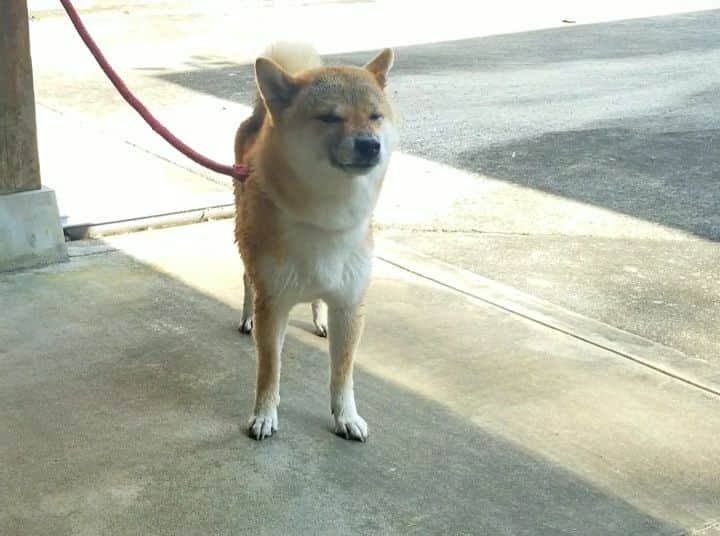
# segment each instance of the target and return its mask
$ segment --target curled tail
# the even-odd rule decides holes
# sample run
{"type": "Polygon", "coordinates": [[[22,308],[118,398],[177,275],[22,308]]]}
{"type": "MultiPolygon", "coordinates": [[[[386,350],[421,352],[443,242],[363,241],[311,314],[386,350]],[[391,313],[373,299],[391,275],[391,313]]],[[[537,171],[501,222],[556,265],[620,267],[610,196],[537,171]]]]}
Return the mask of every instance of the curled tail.
{"type": "MultiPolygon", "coordinates": [[[[311,68],[319,67],[323,65],[321,58],[313,46],[307,43],[278,41],[271,44],[265,49],[261,56],[272,60],[285,70],[288,74],[294,75],[311,68]]],[[[236,133],[235,140],[235,164],[247,164],[245,158],[250,147],[253,143],[264,122],[266,113],[265,105],[259,95],[257,94],[252,115],[241,124],[236,133]]]]}
{"type": "Polygon", "coordinates": [[[271,44],[267,47],[261,56],[271,59],[291,75],[295,75],[303,71],[308,69],[322,66],[322,61],[319,55],[313,46],[307,43],[297,42],[285,42],[279,41],[271,44]]]}

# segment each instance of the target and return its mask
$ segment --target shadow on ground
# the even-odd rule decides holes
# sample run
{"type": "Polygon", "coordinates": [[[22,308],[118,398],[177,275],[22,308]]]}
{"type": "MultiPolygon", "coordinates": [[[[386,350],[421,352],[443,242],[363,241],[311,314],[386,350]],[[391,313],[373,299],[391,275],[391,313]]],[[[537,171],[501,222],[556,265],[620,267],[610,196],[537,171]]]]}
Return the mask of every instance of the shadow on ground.
{"type": "Polygon", "coordinates": [[[716,180],[720,158],[720,129],[661,132],[650,132],[637,122],[628,120],[622,128],[601,128],[547,133],[538,137],[497,146],[483,147],[458,153],[457,158],[463,168],[528,187],[559,195],[686,231],[707,239],[720,241],[720,183],[716,180]]]}
{"type": "MultiPolygon", "coordinates": [[[[403,150],[425,158],[669,226],[710,240],[720,240],[720,184],[715,178],[720,170],[720,117],[714,111],[720,107],[720,33],[720,10],[538,31],[398,48],[391,88],[402,115],[403,150]]],[[[163,79],[220,98],[251,104],[255,94],[252,70],[249,65],[217,64],[197,59],[193,71],[158,75],[163,79]]],[[[332,56],[329,61],[364,64],[373,52],[356,52],[332,56]]]]}
{"type": "MultiPolygon", "coordinates": [[[[280,434],[269,442],[257,443],[245,436],[244,420],[252,402],[254,375],[253,342],[235,331],[237,310],[120,252],[76,258],[67,265],[0,278],[0,294],[12,300],[12,327],[0,326],[0,441],[0,481],[0,531],[4,534],[183,534],[296,533],[299,527],[312,534],[533,534],[637,535],[678,534],[679,528],[650,517],[609,492],[486,431],[436,403],[360,367],[355,378],[362,413],[371,424],[372,438],[368,444],[349,443],[331,434],[327,392],[328,360],[321,343],[292,327],[285,350],[280,434]]],[[[400,316],[370,323],[366,339],[416,329],[400,316]]],[[[482,379],[474,378],[473,389],[482,388],[482,379]]],[[[239,285],[228,290],[241,298],[239,285]]]]}

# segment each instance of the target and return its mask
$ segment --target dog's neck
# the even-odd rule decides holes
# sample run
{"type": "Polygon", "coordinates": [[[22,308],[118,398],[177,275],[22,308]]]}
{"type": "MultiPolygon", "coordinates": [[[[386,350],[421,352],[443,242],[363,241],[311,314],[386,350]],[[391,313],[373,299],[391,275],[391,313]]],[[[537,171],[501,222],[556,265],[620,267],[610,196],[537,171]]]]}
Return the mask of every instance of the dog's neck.
{"type": "Polygon", "coordinates": [[[385,171],[384,166],[373,169],[365,176],[351,176],[333,168],[317,171],[313,174],[304,174],[282,159],[269,153],[258,155],[262,160],[263,177],[258,177],[260,187],[264,191],[268,198],[287,219],[328,233],[355,232],[362,228],[369,228],[373,210],[376,203],[385,171]]]}

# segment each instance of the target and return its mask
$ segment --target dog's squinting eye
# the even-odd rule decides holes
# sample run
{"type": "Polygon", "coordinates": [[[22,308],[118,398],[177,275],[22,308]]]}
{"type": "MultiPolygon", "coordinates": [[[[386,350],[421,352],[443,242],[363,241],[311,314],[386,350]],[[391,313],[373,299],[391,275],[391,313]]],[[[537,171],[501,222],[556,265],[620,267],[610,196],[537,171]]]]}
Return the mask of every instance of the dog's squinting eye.
{"type": "Polygon", "coordinates": [[[331,113],[327,113],[329,114],[324,114],[316,117],[316,119],[325,123],[338,123],[344,121],[341,117],[331,113]]]}
{"type": "Polygon", "coordinates": [[[377,121],[382,119],[383,118],[382,114],[378,113],[374,113],[370,115],[369,118],[372,121],[377,121]]]}

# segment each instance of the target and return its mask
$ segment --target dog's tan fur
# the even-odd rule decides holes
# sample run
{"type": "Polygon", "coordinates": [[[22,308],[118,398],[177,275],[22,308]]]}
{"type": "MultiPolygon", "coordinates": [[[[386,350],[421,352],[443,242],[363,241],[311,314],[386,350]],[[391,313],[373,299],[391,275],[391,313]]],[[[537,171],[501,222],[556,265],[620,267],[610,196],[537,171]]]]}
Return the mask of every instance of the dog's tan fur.
{"type": "Polygon", "coordinates": [[[235,185],[236,216],[235,236],[245,267],[245,302],[241,331],[254,330],[258,354],[256,401],[248,433],[257,440],[270,436],[277,428],[277,407],[279,403],[280,356],[290,307],[301,301],[312,301],[316,334],[329,335],[331,360],[331,406],[338,434],[364,441],[368,435],[366,422],[356,412],[352,381],[353,357],[363,329],[363,299],[369,280],[372,249],[371,214],[377,200],[394,142],[393,112],[383,90],[392,61],[392,52],[387,48],[364,67],[338,66],[324,68],[311,47],[280,43],[256,61],[256,77],[259,94],[253,113],[238,129],[235,140],[235,163],[248,165],[252,172],[245,186],[235,185]]]}

